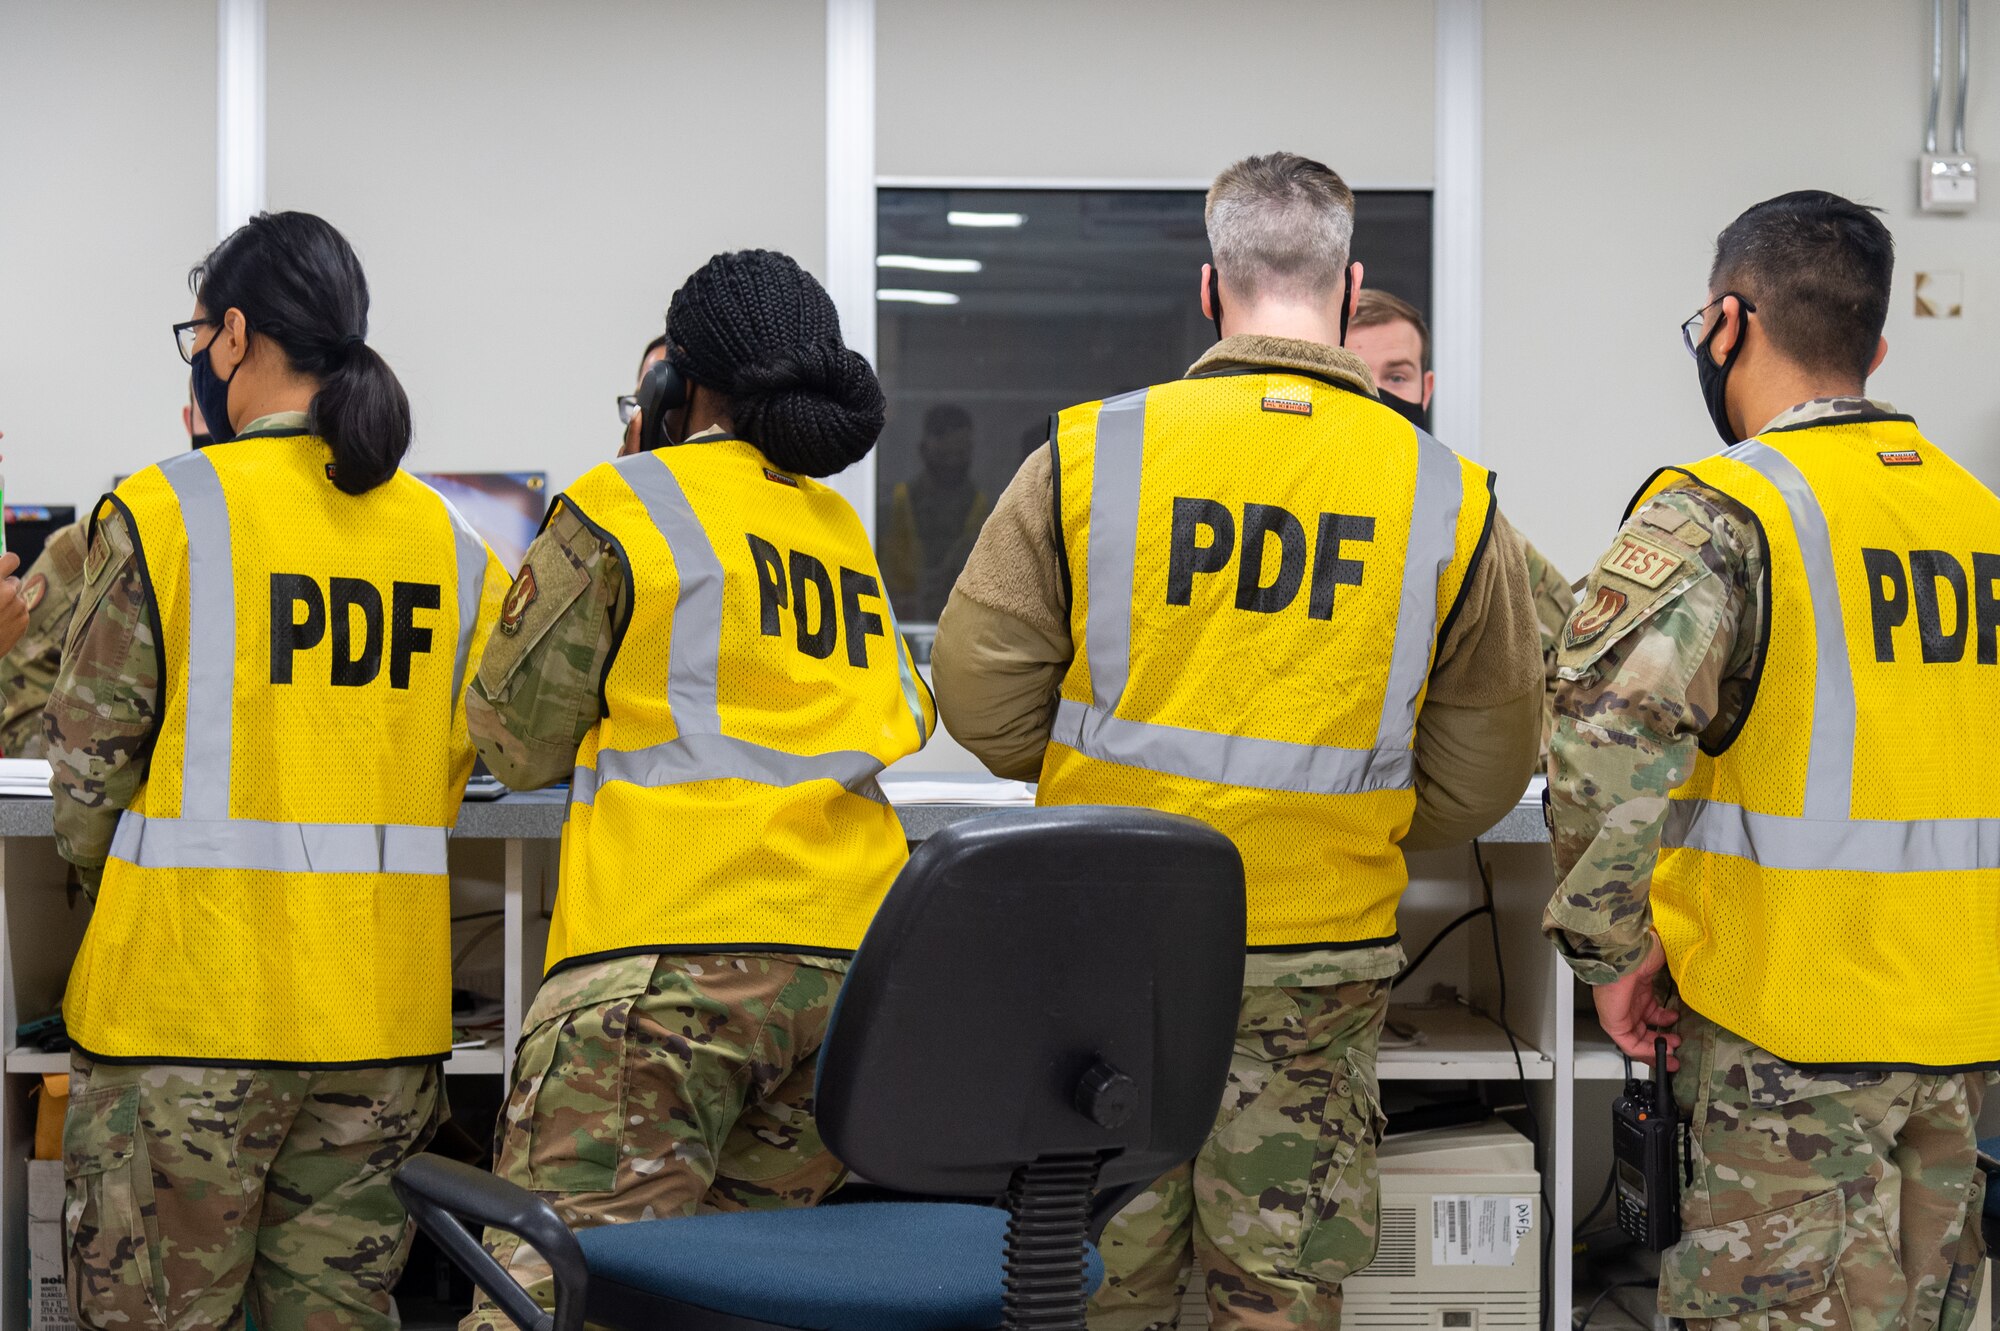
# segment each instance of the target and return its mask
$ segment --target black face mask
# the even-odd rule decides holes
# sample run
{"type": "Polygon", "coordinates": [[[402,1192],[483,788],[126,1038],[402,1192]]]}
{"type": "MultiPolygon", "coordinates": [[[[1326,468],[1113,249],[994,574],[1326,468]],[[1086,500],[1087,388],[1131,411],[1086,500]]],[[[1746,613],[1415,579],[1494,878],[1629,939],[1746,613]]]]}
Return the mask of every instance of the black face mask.
{"type": "Polygon", "coordinates": [[[1381,403],[1409,421],[1419,429],[1429,433],[1429,409],[1419,401],[1409,401],[1385,390],[1378,393],[1381,403]]]}
{"type": "Polygon", "coordinates": [[[1743,346],[1747,329],[1744,316],[1754,311],[1754,306],[1740,296],[1735,296],[1739,303],[1737,337],[1719,366],[1709,353],[1709,345],[1721,328],[1719,298],[1717,302],[1718,320],[1695,349],[1695,359],[1698,379],[1708,414],[1719,436],[1727,448],[1740,442],[1729,422],[1726,406],[1726,386],[1729,374],[1743,346]]]}
{"type": "Polygon", "coordinates": [[[190,441],[191,449],[198,450],[209,446],[215,442],[211,434],[203,432],[190,435],[190,441]]]}

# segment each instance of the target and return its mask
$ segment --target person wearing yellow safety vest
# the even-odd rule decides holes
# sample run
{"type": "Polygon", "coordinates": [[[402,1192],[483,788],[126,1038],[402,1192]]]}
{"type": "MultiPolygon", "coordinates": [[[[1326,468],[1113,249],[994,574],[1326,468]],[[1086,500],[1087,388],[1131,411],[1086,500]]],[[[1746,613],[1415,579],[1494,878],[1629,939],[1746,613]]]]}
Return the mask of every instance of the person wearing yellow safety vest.
{"type": "Polygon", "coordinates": [[[63,1004],[75,1051],[64,1140],[67,1281],[78,1322],[87,1327],[241,1328],[247,1311],[261,1330],[396,1325],[391,1292],[408,1251],[408,1222],[389,1185],[394,1167],[426,1144],[443,1110],[442,1066],[452,1040],[447,840],[474,757],[459,698],[504,593],[505,571],[445,498],[398,468],[412,433],[405,392],[366,338],[369,291],[356,255],[336,229],[312,214],[258,214],[194,269],[195,316],[174,329],[214,443],[137,472],[97,507],[80,598],[44,716],[59,848],[97,893],[63,1004]]]}
{"type": "Polygon", "coordinates": [[[1396,925],[1406,849],[1461,843],[1491,826],[1520,796],[1535,762],[1540,675],[1535,622],[1519,540],[1495,505],[1491,477],[1379,402],[1364,362],[1340,346],[1362,269],[1348,260],[1355,200],[1336,172],[1284,152],[1236,163],[1217,178],[1206,203],[1214,266],[1204,266],[1201,300],[1222,338],[1182,379],[1059,412],[1048,445],[1025,462],[980,537],[941,618],[932,661],[948,730],[998,773],[1040,778],[1039,802],[1153,807],[1202,818],[1232,837],[1246,860],[1248,948],[1237,1054],[1213,1133],[1191,1165],[1172,1172],[1114,1219],[1104,1235],[1105,1282],[1090,1308],[1092,1328],[1128,1331],[1173,1325],[1190,1254],[1204,1273],[1216,1328],[1336,1328],[1342,1280],[1371,1261],[1376,1244],[1375,1152],[1382,1124],[1374,1063],[1392,979],[1404,964],[1396,925]]]}
{"type": "Polygon", "coordinates": [[[1655,1034],[1665,1031],[1693,1150],[1679,1245],[1662,1255],[1660,1308],[1692,1324],[1965,1327],[1972,1313],[1983,1252],[1975,1128],[1990,1073],[2000,1062],[2000,790],[1994,776],[2000,698],[2000,499],[1864,385],[1884,356],[1894,242],[1876,212],[1822,191],[1799,191],[1752,206],[1719,235],[1705,302],[1682,328],[1723,451],[1658,473],[1643,488],[1564,630],[1548,788],[1558,886],[1544,926],[1594,996],[1604,1030],[1630,1056],[1652,1062],[1655,1034]]]}
{"type": "MultiPolygon", "coordinates": [[[[907,855],[906,837],[875,776],[927,742],[936,709],[901,637],[860,517],[823,479],[865,456],[878,440],[886,407],[872,368],[845,344],[828,294],[787,255],[748,250],[715,256],[676,291],[666,316],[666,360],[648,369],[637,396],[640,451],[594,468],[561,494],[528,554],[470,690],[473,733],[489,768],[514,788],[572,783],[543,984],[526,1018],[500,1131],[495,1172],[548,1197],[572,1226],[817,1201],[841,1176],[812,1123],[812,1093],[818,1053],[848,959],[907,855]]],[[[513,1236],[488,1231],[488,1249],[539,1299],[552,1296],[548,1264],[513,1236]]],[[[504,1329],[512,1324],[484,1298],[463,1325],[504,1329]]]]}

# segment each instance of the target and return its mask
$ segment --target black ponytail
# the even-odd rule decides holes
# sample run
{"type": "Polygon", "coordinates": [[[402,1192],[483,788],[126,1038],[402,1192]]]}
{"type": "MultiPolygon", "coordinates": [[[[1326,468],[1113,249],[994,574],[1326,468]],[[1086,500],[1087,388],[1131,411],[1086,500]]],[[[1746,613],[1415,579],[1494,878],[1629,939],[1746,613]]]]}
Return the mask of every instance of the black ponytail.
{"type": "Polygon", "coordinates": [[[260,213],[225,239],[190,273],[190,283],[204,309],[218,319],[229,307],[241,310],[251,335],[263,335],[281,347],[294,370],[319,381],[309,411],[312,428],[333,450],[333,483],[346,494],[364,494],[392,477],[410,445],[412,428],[408,397],[385,361],[365,343],[369,297],[365,276],[351,246],[333,226],[311,213],[260,213]]]}
{"type": "Polygon", "coordinates": [[[690,277],[672,299],[666,323],[670,358],[687,379],[726,398],[735,433],[757,445],[778,468],[814,477],[833,475],[869,453],[882,431],[886,408],[879,382],[867,360],[843,344],[836,308],[823,288],[790,257],[774,251],[753,250],[717,255],[690,277]]]}

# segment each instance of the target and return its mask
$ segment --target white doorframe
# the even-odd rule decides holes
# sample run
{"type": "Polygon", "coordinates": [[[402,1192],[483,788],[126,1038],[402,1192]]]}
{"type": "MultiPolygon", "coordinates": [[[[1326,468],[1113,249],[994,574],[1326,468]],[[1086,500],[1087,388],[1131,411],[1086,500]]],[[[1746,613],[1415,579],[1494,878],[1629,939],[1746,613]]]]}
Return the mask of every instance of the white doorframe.
{"type": "Polygon", "coordinates": [[[1432,414],[1433,431],[1449,446],[1475,461],[1482,458],[1480,427],[1482,387],[1481,325],[1482,313],[1483,0],[1436,0],[1435,25],[1433,259],[1432,359],[1441,386],[1432,414]]]}
{"type": "Polygon", "coordinates": [[[225,237],[266,206],[266,0],[217,0],[217,238],[225,237]]]}
{"type": "MultiPolygon", "coordinates": [[[[826,0],[826,286],[835,303],[847,344],[873,362],[876,357],[875,259],[876,243],[875,0],[826,0]]],[[[852,503],[872,541],[876,526],[875,503],[876,457],[872,453],[828,481],[852,503]]]]}

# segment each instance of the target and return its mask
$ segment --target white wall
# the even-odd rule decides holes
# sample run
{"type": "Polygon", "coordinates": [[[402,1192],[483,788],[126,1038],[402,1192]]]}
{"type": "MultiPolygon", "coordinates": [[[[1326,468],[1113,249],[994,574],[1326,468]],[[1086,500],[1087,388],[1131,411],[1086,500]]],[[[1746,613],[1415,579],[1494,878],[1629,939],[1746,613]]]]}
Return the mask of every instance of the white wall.
{"type": "MultiPolygon", "coordinates": [[[[1718,448],[1676,326],[1702,303],[1715,234],[1748,205],[1795,188],[1825,188],[1883,208],[1899,249],[1886,364],[1871,384],[1990,484],[2000,484],[2000,379],[1991,368],[2000,342],[2000,190],[1989,180],[1984,205],[1969,217],[1918,215],[1915,174],[1928,98],[1931,6],[1915,0],[1685,0],[1671,5],[1572,0],[1486,0],[1483,446],[1508,514],[1570,577],[1581,577],[1606,547],[1630,495],[1656,466],[1704,456],[1718,448]],[[1913,274],[1926,269],[1964,273],[1967,313],[1957,321],[1914,319],[1913,274]]],[[[2000,153],[2000,12],[1976,5],[1968,149],[2000,153]]]]}
{"type": "Polygon", "coordinates": [[[349,235],[367,267],[374,304],[370,338],[399,374],[412,400],[417,436],[409,465],[420,470],[546,469],[555,488],[614,452],[620,435],[612,398],[630,391],[641,347],[661,330],[666,302],[681,279],[720,249],[781,248],[817,272],[824,262],[824,9],[821,0],[567,0],[560,5],[523,1],[269,0],[269,205],[320,212],[349,235]]]}
{"type": "Polygon", "coordinates": [[[1319,156],[1360,186],[1428,185],[1432,176],[1432,6],[1407,0],[1241,0],[1223,7],[1195,0],[878,0],[878,169],[883,175],[1207,179],[1241,155],[1282,148],[1319,156]]]}
{"type": "Polygon", "coordinates": [[[187,371],[174,349],[169,325],[191,316],[186,273],[212,243],[215,212],[215,6],[212,0],[94,0],[55,4],[7,0],[0,4],[0,378],[0,443],[8,498],[28,503],[88,503],[109,488],[113,474],[132,471],[186,446],[179,413],[187,398],[187,371]]]}

